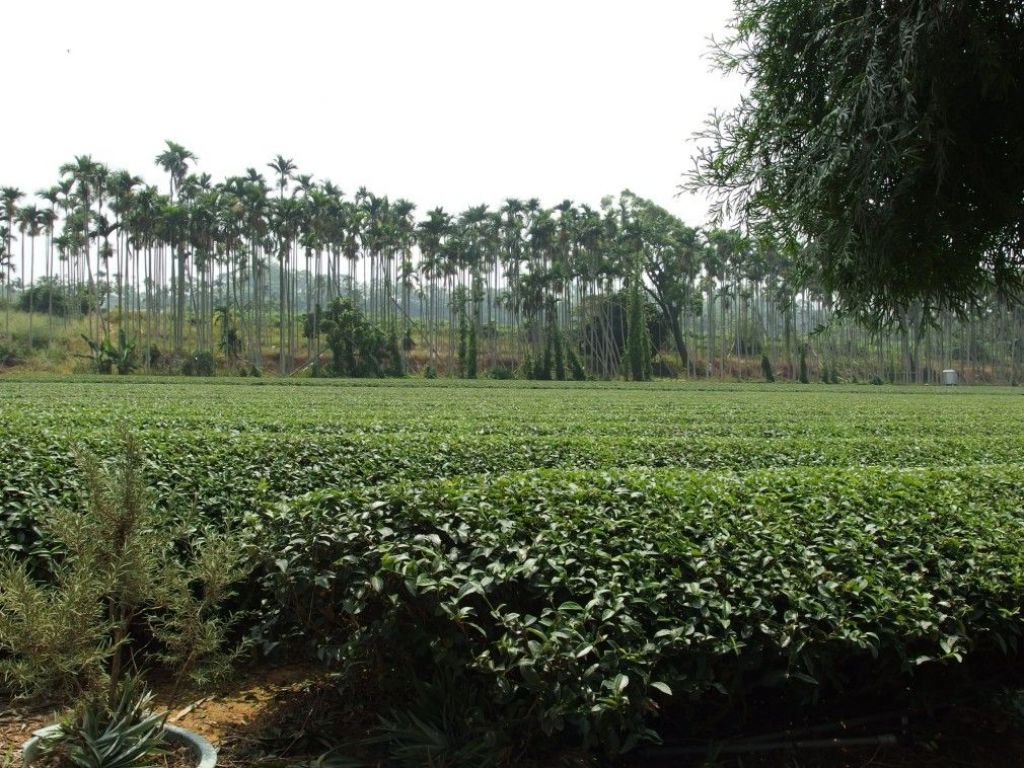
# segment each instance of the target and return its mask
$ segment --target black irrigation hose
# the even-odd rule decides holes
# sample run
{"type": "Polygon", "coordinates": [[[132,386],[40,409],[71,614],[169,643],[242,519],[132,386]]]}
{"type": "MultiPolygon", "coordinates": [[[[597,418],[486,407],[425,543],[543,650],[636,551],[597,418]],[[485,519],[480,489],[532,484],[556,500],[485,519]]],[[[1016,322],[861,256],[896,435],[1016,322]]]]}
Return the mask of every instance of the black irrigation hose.
{"type": "Polygon", "coordinates": [[[642,753],[644,757],[655,759],[677,757],[712,757],[717,755],[785,751],[802,751],[865,746],[896,746],[899,742],[899,736],[890,733],[868,736],[823,738],[815,739],[801,738],[839,730],[848,730],[866,725],[900,719],[901,732],[905,732],[910,719],[905,712],[887,712],[802,728],[770,733],[754,737],[742,737],[692,746],[671,746],[645,749],[642,753]]]}
{"type": "Polygon", "coordinates": [[[672,757],[697,757],[704,756],[711,757],[729,754],[742,754],[763,752],[819,750],[833,748],[872,746],[896,746],[900,739],[892,733],[873,736],[769,742],[760,741],[714,744],[686,747],[670,747],[645,751],[645,756],[654,759],[672,757]]]}
{"type": "Polygon", "coordinates": [[[803,737],[836,731],[846,731],[872,724],[900,720],[901,730],[905,731],[909,723],[909,716],[906,712],[895,711],[852,718],[845,718],[834,722],[796,729],[789,729],[782,731],[760,735],[755,737],[739,737],[732,739],[727,739],[728,743],[738,743],[749,744],[769,741],[792,740],[799,737],[803,737]]]}

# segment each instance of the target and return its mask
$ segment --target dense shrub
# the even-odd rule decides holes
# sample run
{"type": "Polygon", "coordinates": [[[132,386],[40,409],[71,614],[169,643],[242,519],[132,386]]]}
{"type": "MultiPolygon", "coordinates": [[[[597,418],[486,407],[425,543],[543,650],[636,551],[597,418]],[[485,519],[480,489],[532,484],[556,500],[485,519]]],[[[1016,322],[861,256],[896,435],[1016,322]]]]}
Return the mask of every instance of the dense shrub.
{"type": "Polygon", "coordinates": [[[21,292],[16,305],[19,310],[27,312],[51,313],[60,317],[67,317],[76,313],[85,315],[99,308],[99,302],[96,296],[92,295],[86,286],[78,286],[75,290],[61,285],[52,278],[40,278],[29,288],[21,292]]]}
{"type": "Polygon", "coordinates": [[[20,364],[21,361],[16,350],[3,344],[0,344],[0,367],[8,366],[12,367],[20,364]]]}
{"type": "Polygon", "coordinates": [[[213,377],[216,372],[216,362],[212,353],[203,351],[197,351],[185,359],[182,364],[182,374],[186,376],[213,377]]]}
{"type": "Polygon", "coordinates": [[[514,376],[513,371],[503,366],[498,365],[491,368],[487,373],[488,378],[496,380],[511,380],[514,376]]]}
{"type": "Polygon", "coordinates": [[[347,298],[336,298],[328,307],[321,322],[321,329],[326,334],[328,346],[332,353],[331,372],[334,376],[360,378],[404,375],[403,363],[396,334],[393,330],[387,333],[379,326],[369,321],[360,308],[347,298]]]}
{"type": "Polygon", "coordinates": [[[919,667],[955,665],[966,657],[1016,654],[1022,629],[1021,609],[1024,469],[1009,466],[970,470],[775,470],[740,475],[679,472],[547,472],[400,486],[390,491],[322,491],[249,518],[249,528],[265,562],[261,583],[266,595],[258,634],[268,649],[282,641],[305,643],[318,657],[352,675],[369,667],[382,684],[409,698],[412,681],[445,676],[461,681],[453,696],[478,696],[487,712],[518,734],[564,734],[614,754],[654,736],[658,709],[726,697],[734,707],[764,688],[804,703],[864,687],[892,695],[913,688],[919,667]]]}

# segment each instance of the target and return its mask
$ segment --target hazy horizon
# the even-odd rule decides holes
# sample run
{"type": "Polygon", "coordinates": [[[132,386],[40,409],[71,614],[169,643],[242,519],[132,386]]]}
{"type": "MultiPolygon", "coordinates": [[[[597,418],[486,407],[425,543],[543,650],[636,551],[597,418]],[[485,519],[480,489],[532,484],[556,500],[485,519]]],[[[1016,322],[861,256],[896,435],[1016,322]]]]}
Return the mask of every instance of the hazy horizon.
{"type": "Polygon", "coordinates": [[[152,162],[169,138],[199,155],[198,169],[219,180],[254,166],[272,182],[267,164],[277,153],[293,159],[301,172],[332,181],[350,195],[359,187],[416,203],[419,216],[437,205],[454,212],[482,202],[494,206],[507,197],[538,198],[548,207],[566,199],[592,205],[627,188],[668,208],[692,225],[704,223],[707,201],[675,193],[694,150],[690,138],[712,109],[733,106],[742,87],[708,68],[709,36],[720,36],[733,8],[730,0],[695,3],[528,2],[514,6],[456,1],[430,4],[399,0],[360,5],[293,2],[282,13],[271,3],[73,3],[63,0],[48,5],[18,4],[4,10],[14,37],[0,53],[4,70],[32,87],[19,94],[13,87],[0,154],[0,184],[16,186],[31,194],[56,182],[59,166],[81,153],[165,188],[167,178],[152,162]]]}

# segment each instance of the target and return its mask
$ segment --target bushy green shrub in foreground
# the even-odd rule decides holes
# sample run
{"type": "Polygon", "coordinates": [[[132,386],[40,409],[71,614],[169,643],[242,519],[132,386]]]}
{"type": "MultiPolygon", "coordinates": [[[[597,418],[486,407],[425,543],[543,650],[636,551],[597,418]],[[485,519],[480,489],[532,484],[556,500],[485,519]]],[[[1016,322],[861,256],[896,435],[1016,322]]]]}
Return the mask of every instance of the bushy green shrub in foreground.
{"type": "Polygon", "coordinates": [[[1017,656],[1024,588],[1024,469],[1017,465],[952,470],[796,469],[720,475],[682,471],[544,472],[399,486],[391,491],[355,490],[316,493],[250,518],[250,530],[266,561],[262,584],[267,594],[259,630],[268,648],[282,640],[307,642],[320,658],[353,675],[367,673],[410,700],[417,681],[448,680],[455,698],[475,697],[479,711],[506,735],[565,733],[614,754],[655,736],[657,710],[728,695],[734,702],[765,688],[808,700],[856,688],[886,690],[915,683],[922,669],[956,665],[967,657],[1017,656]]]}

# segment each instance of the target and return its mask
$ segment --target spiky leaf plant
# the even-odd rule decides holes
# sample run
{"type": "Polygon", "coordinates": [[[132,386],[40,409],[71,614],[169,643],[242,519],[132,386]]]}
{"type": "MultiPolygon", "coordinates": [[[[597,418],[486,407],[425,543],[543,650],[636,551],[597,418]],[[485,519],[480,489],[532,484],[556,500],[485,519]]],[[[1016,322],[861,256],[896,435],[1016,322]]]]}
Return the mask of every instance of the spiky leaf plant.
{"type": "Polygon", "coordinates": [[[152,768],[155,758],[165,753],[163,727],[167,714],[152,711],[153,694],[134,678],[127,678],[120,687],[114,705],[109,707],[104,697],[93,697],[72,714],[44,743],[44,754],[57,758],[61,764],[82,768],[152,768]]]}

